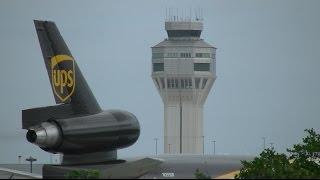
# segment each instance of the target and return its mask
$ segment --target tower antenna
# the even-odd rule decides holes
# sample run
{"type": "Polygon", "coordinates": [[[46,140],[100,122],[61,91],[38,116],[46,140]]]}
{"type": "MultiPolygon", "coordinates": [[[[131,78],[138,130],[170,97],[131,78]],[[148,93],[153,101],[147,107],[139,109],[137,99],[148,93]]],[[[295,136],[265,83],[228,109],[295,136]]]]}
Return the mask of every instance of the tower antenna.
{"type": "Polygon", "coordinates": [[[197,9],[194,9],[195,13],[195,20],[197,20],[197,9]]]}
{"type": "Polygon", "coordinates": [[[179,21],[178,14],[178,8],[176,8],[176,13],[177,19],[176,17],[177,21],[179,21]]]}
{"type": "Polygon", "coordinates": [[[203,21],[203,8],[201,8],[201,21],[203,21]]]}
{"type": "Polygon", "coordinates": [[[166,9],[165,21],[167,21],[167,6],[166,9]]]}

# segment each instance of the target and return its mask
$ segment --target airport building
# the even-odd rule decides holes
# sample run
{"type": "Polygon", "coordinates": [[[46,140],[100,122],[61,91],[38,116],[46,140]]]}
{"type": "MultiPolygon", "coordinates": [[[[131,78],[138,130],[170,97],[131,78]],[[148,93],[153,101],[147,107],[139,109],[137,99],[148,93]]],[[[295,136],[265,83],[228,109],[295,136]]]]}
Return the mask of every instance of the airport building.
{"type": "Polygon", "coordinates": [[[209,92],[216,78],[216,64],[215,58],[216,48],[205,42],[200,36],[203,29],[203,23],[200,19],[192,20],[178,20],[174,17],[165,21],[165,26],[168,36],[165,40],[152,47],[152,78],[157,89],[164,103],[164,153],[171,154],[202,154],[204,150],[203,115],[203,107],[209,92]]]}

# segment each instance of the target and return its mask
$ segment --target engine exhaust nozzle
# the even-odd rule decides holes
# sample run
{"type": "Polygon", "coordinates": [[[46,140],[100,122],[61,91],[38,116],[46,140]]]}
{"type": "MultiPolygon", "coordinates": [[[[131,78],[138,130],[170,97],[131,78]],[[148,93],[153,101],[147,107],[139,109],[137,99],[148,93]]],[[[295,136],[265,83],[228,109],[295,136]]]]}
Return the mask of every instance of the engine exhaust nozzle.
{"type": "Polygon", "coordinates": [[[42,122],[40,126],[32,127],[34,128],[29,129],[26,135],[27,140],[31,143],[33,143],[41,147],[42,148],[53,148],[61,142],[61,133],[59,129],[55,123],[46,122],[42,122]]]}

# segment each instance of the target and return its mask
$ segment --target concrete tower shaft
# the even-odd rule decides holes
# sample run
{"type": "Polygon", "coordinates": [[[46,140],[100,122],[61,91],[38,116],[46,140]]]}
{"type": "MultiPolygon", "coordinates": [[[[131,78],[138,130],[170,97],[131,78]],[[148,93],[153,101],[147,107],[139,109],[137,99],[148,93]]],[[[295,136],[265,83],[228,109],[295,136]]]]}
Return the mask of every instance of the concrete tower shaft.
{"type": "Polygon", "coordinates": [[[215,57],[216,48],[210,45],[200,38],[203,27],[203,23],[199,21],[170,21],[165,23],[165,28],[168,34],[168,38],[156,45],[152,47],[152,78],[164,104],[164,152],[172,154],[186,153],[193,154],[201,154],[203,151],[203,106],[213,84],[216,78],[215,57]]]}

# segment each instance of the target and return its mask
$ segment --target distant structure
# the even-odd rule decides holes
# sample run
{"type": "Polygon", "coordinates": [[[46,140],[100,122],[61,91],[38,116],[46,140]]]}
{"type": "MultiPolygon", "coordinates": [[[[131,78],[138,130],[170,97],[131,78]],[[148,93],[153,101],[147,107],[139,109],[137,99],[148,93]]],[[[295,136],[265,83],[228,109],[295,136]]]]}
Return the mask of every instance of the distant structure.
{"type": "Polygon", "coordinates": [[[167,14],[165,24],[165,28],[169,38],[152,47],[152,78],[157,89],[164,103],[164,153],[173,154],[201,154],[204,152],[203,117],[203,106],[213,84],[216,78],[216,73],[215,58],[216,48],[205,42],[200,36],[203,29],[202,17],[201,13],[196,14],[194,21],[191,17],[181,18],[173,15],[171,8],[167,14]]]}

